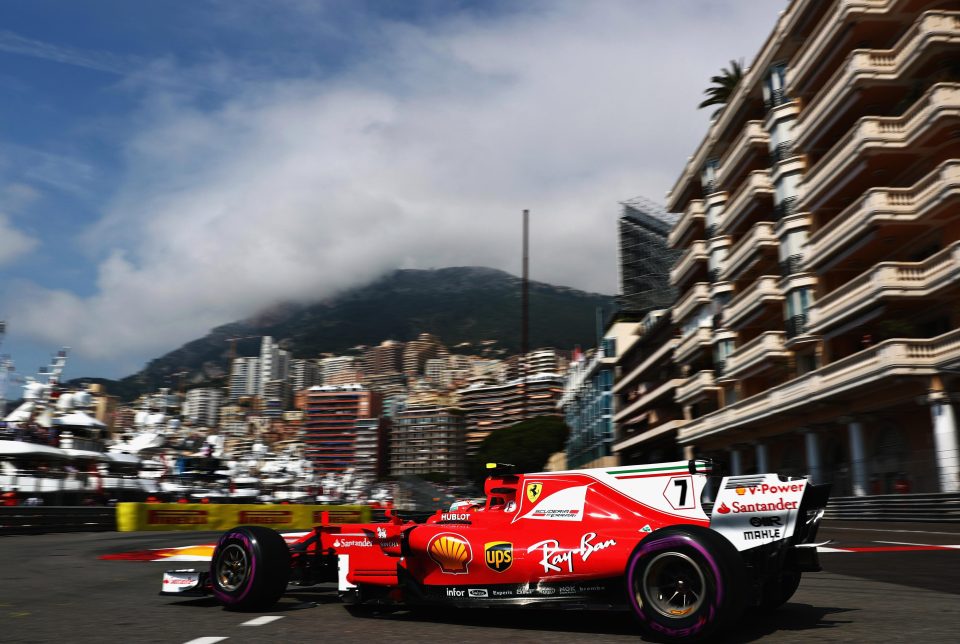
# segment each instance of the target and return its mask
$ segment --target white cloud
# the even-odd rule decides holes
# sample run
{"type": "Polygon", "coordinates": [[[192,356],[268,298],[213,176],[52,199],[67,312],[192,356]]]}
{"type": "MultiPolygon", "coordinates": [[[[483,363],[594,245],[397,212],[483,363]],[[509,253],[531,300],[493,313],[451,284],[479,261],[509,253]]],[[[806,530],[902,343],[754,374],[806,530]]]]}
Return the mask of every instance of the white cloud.
{"type": "Polygon", "coordinates": [[[23,257],[32,251],[37,246],[38,241],[29,235],[21,231],[14,227],[7,216],[0,212],[0,267],[9,264],[23,257]]]}
{"type": "MultiPolygon", "coordinates": [[[[140,118],[143,127],[127,143],[128,170],[104,208],[104,216],[85,239],[103,254],[96,291],[89,297],[31,288],[20,304],[21,325],[40,339],[71,343],[77,354],[101,360],[152,356],[280,299],[312,300],[364,282],[391,268],[484,265],[520,272],[520,211],[532,210],[531,274],[534,279],[608,293],[616,291],[616,202],[640,194],[660,200],[705,132],[709,113],[695,110],[710,77],[732,58],[751,59],[774,24],[776,9],[743,0],[724,4],[693,2],[550,2],[524,12],[494,19],[458,16],[424,27],[384,22],[369,55],[333,77],[237,81],[234,94],[216,109],[199,110],[180,94],[157,88],[140,118]]],[[[219,87],[231,74],[224,61],[213,70],[219,87]]]]}

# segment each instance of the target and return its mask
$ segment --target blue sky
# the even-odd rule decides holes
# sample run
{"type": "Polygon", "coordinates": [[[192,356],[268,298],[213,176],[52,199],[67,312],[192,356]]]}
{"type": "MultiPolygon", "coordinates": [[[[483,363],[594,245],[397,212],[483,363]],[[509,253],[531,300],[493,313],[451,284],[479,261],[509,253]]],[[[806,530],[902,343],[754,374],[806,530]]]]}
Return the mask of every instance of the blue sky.
{"type": "Polygon", "coordinates": [[[610,294],[617,290],[615,219],[619,201],[640,195],[661,201],[706,130],[709,112],[695,109],[709,78],[733,58],[753,59],[785,2],[670,0],[483,2],[430,1],[168,0],[164,2],[5,0],[0,5],[0,313],[10,326],[0,352],[12,354],[20,372],[29,374],[62,344],[73,347],[65,376],[120,377],[222,323],[239,319],[280,300],[313,301],[365,282],[393,268],[487,265],[518,273],[519,212],[528,207],[532,212],[532,278],[610,294]]]}

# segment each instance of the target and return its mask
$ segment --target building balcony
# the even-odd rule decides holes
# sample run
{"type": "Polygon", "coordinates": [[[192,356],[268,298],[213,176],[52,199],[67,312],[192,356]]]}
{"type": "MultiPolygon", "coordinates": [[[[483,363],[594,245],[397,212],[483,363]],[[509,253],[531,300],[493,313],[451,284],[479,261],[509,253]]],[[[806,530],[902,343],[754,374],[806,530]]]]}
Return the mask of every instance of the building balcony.
{"type": "Polygon", "coordinates": [[[686,239],[699,237],[702,233],[705,220],[705,214],[704,201],[698,199],[690,201],[686,209],[671,230],[668,236],[668,244],[671,248],[675,248],[683,246],[686,239]]]}
{"type": "Polygon", "coordinates": [[[672,353],[679,341],[677,338],[671,338],[641,361],[641,363],[619,379],[613,387],[613,393],[618,394],[624,389],[634,385],[633,384],[646,378],[654,367],[658,367],[663,361],[671,359],[672,353]]]}
{"type": "Polygon", "coordinates": [[[778,276],[765,275],[760,277],[728,303],[723,311],[723,320],[726,327],[733,329],[742,328],[746,323],[759,314],[766,308],[775,307],[779,310],[783,303],[784,297],[778,286],[778,276]]]}
{"type": "Polygon", "coordinates": [[[672,393],[684,380],[676,378],[670,379],[656,386],[652,389],[643,389],[636,398],[615,413],[613,419],[614,423],[618,423],[636,414],[640,411],[651,405],[659,399],[672,393]]]}
{"type": "Polygon", "coordinates": [[[808,241],[808,265],[813,269],[828,266],[853,248],[856,242],[864,238],[866,231],[875,231],[879,236],[888,237],[907,235],[918,226],[927,227],[951,209],[956,212],[957,200],[960,195],[960,161],[952,160],[943,163],[919,182],[908,188],[874,188],[823,226],[808,241]]]}
{"type": "Polygon", "coordinates": [[[882,262],[853,280],[818,299],[808,311],[808,331],[815,334],[821,334],[826,330],[839,324],[853,316],[888,300],[899,298],[918,300],[934,296],[946,288],[960,286],[960,240],[921,262],[882,262]]]}
{"type": "Polygon", "coordinates": [[[775,225],[770,222],[757,222],[737,243],[730,251],[724,263],[724,268],[719,279],[726,281],[734,281],[739,276],[753,267],[767,256],[775,255],[779,246],[779,240],[775,232],[775,225]]]}
{"type": "Polygon", "coordinates": [[[769,170],[756,170],[748,174],[738,189],[728,201],[722,219],[718,223],[718,230],[723,234],[730,234],[747,225],[754,217],[758,210],[762,211],[761,218],[767,218],[772,207],[772,200],[774,191],[770,178],[769,170]]]}
{"type": "Polygon", "coordinates": [[[786,141],[780,143],[769,152],[769,161],[772,166],[784,161],[795,158],[799,155],[794,146],[792,141],[786,141]]]}
{"type": "Polygon", "coordinates": [[[904,0],[846,0],[833,4],[819,24],[804,41],[792,60],[787,75],[786,92],[791,95],[805,94],[809,85],[814,84],[818,76],[823,74],[824,52],[835,52],[834,60],[841,59],[845,55],[845,51],[839,47],[844,43],[864,42],[877,32],[877,23],[887,23],[896,28],[898,19],[902,20],[901,15],[895,12],[896,6],[902,4],[904,0]]]}
{"type": "Polygon", "coordinates": [[[671,420],[655,426],[641,433],[626,437],[620,437],[620,440],[612,445],[611,451],[615,454],[643,443],[668,434],[672,434],[685,425],[687,421],[683,420],[671,420]]]}
{"type": "Polygon", "coordinates": [[[703,240],[698,240],[693,242],[681,256],[670,272],[669,278],[671,286],[677,287],[696,274],[698,269],[704,266],[708,258],[707,246],[703,240]]]}
{"type": "Polygon", "coordinates": [[[726,357],[724,368],[724,377],[738,379],[763,371],[780,362],[784,361],[790,356],[790,352],[785,348],[785,333],[781,331],[766,331],[749,342],[737,348],[726,357]]]}
{"type": "Polygon", "coordinates": [[[803,182],[804,190],[797,205],[798,210],[815,211],[824,207],[840,186],[854,184],[859,177],[870,176],[875,172],[884,172],[893,165],[901,166],[915,159],[936,161],[938,156],[951,154],[951,147],[942,152],[943,146],[956,145],[953,134],[960,125],[960,83],[937,83],[901,117],[864,117],[807,172],[803,182]]]}
{"type": "Polygon", "coordinates": [[[853,114],[859,105],[896,102],[890,93],[895,85],[907,87],[918,74],[919,68],[939,51],[941,56],[955,55],[955,49],[960,43],[960,13],[937,11],[925,12],[891,50],[855,50],[805,108],[795,127],[797,144],[804,149],[817,145],[820,139],[828,137],[834,124],[846,114],[853,114]]]}
{"type": "Polygon", "coordinates": [[[681,297],[674,306],[671,311],[672,321],[676,324],[680,324],[692,313],[700,306],[710,302],[710,291],[709,284],[705,282],[698,282],[681,297]]]}
{"type": "Polygon", "coordinates": [[[711,395],[715,396],[721,389],[715,381],[714,374],[712,370],[703,370],[686,379],[676,390],[675,399],[680,405],[691,403],[711,395]]]}
{"type": "Polygon", "coordinates": [[[681,364],[685,364],[691,361],[698,351],[710,351],[713,334],[712,328],[706,327],[697,327],[694,331],[680,338],[679,342],[674,351],[673,358],[674,362],[681,364]]]}
{"type": "Polygon", "coordinates": [[[707,437],[741,429],[748,426],[760,426],[782,418],[792,418],[805,409],[821,409],[832,400],[848,402],[852,394],[867,392],[885,380],[896,378],[934,376],[945,366],[960,361],[960,328],[931,339],[896,339],[888,340],[718,410],[693,420],[678,431],[678,443],[696,443],[707,437]]]}
{"type": "Polygon", "coordinates": [[[722,158],[717,169],[715,183],[725,189],[733,188],[744,174],[744,170],[750,167],[751,162],[764,157],[769,145],[769,136],[762,121],[754,120],[746,123],[740,134],[722,158]]]}

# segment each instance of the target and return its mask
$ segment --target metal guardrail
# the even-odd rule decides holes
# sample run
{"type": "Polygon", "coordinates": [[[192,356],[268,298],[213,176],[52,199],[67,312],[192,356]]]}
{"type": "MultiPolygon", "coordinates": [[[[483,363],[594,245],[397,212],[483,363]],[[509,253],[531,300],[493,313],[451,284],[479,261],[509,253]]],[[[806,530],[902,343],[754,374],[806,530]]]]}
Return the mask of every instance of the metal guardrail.
{"type": "Polygon", "coordinates": [[[95,507],[77,506],[15,506],[13,507],[0,507],[0,535],[27,534],[35,534],[53,532],[83,532],[116,531],[116,508],[100,506],[95,507]]]}
{"type": "Polygon", "coordinates": [[[960,494],[952,493],[929,493],[925,494],[902,494],[831,498],[826,509],[825,518],[837,520],[891,521],[900,521],[942,523],[960,523],[960,494]]]}
{"type": "MultiPolygon", "coordinates": [[[[825,518],[833,520],[854,521],[881,521],[937,523],[960,523],[960,493],[931,493],[927,494],[902,494],[831,498],[826,509],[825,518]]],[[[13,507],[0,507],[0,535],[33,534],[52,532],[83,532],[116,531],[116,508],[108,507],[17,506],[13,507]]],[[[397,514],[403,519],[421,522],[434,513],[401,511],[397,514]]],[[[373,511],[373,521],[383,521],[385,517],[383,511],[373,511]]],[[[712,503],[703,503],[708,516],[712,509],[712,503]]]]}

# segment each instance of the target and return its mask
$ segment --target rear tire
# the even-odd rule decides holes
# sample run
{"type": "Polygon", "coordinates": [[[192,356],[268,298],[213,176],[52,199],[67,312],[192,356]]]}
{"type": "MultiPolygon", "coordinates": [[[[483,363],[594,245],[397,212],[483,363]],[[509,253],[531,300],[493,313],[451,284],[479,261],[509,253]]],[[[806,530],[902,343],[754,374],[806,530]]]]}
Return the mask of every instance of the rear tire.
{"type": "Polygon", "coordinates": [[[711,529],[692,525],[679,525],[661,529],[651,534],[639,544],[630,558],[626,571],[628,602],[639,621],[645,637],[667,642],[699,640],[718,633],[738,619],[743,612],[746,572],[742,557],[727,539],[711,529]]]}
{"type": "Polygon", "coordinates": [[[290,551],[284,539],[275,531],[261,526],[242,526],[229,530],[221,536],[215,548],[211,562],[210,575],[213,595],[229,610],[247,611],[268,609],[275,604],[285,591],[290,575],[290,551]]]}

